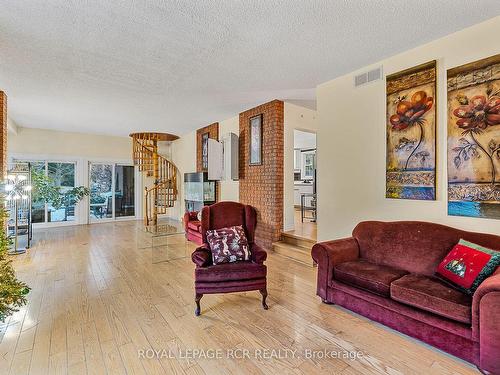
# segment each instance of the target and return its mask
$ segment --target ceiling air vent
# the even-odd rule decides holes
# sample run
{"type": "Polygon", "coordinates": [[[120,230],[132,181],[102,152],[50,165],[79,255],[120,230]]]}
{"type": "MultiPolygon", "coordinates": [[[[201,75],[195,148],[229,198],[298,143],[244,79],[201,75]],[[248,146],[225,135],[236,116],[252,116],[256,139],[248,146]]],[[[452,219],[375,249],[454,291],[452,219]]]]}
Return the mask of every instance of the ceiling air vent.
{"type": "Polygon", "coordinates": [[[354,77],[354,81],[355,87],[358,87],[369,83],[375,81],[380,80],[382,77],[382,67],[379,67],[379,68],[357,75],[354,77]]]}

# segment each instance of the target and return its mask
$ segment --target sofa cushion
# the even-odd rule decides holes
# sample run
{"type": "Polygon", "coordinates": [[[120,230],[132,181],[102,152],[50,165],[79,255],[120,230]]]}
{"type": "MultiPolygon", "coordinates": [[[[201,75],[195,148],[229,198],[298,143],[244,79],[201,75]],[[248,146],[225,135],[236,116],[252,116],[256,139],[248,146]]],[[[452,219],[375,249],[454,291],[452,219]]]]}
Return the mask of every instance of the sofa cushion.
{"type": "Polygon", "coordinates": [[[189,221],[188,224],[188,228],[195,231],[201,232],[201,227],[200,229],[201,223],[202,222],[195,220],[193,221],[189,221]]]}
{"type": "Polygon", "coordinates": [[[391,282],[407,274],[408,272],[387,266],[380,265],[363,260],[359,260],[341,263],[334,267],[334,279],[345,283],[354,286],[388,297],[390,296],[390,288],[391,282]]]}
{"type": "Polygon", "coordinates": [[[464,293],[448,285],[442,281],[434,277],[414,274],[409,274],[391,283],[390,292],[391,298],[399,302],[425,310],[456,321],[471,324],[471,316],[472,298],[464,293]]]}
{"type": "Polygon", "coordinates": [[[206,267],[197,267],[195,270],[195,278],[196,282],[222,282],[257,279],[266,277],[266,265],[256,263],[249,261],[243,261],[241,262],[225,263],[217,265],[213,265],[206,267]]]}
{"type": "Polygon", "coordinates": [[[472,295],[482,282],[493,273],[500,264],[500,252],[486,248],[482,246],[461,239],[448,254],[438,266],[437,273],[457,286],[467,294],[472,295]]]}

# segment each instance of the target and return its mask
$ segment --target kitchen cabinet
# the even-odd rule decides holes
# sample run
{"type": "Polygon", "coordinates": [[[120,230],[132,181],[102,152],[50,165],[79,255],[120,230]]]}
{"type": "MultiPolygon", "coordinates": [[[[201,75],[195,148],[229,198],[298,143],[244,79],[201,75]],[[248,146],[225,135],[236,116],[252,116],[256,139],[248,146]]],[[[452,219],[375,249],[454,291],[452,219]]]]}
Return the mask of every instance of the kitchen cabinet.
{"type": "Polygon", "coordinates": [[[299,206],[300,204],[300,188],[298,186],[294,186],[294,206],[299,206]]]}
{"type": "Polygon", "coordinates": [[[294,170],[300,170],[301,168],[302,161],[301,156],[301,150],[299,149],[294,149],[294,170]]]}
{"type": "MultiPolygon", "coordinates": [[[[301,194],[304,193],[313,193],[313,186],[314,185],[310,184],[299,183],[294,185],[294,206],[300,206],[301,202],[301,194]]],[[[312,198],[310,197],[306,197],[306,206],[310,206],[311,202],[310,202],[312,198]]]]}

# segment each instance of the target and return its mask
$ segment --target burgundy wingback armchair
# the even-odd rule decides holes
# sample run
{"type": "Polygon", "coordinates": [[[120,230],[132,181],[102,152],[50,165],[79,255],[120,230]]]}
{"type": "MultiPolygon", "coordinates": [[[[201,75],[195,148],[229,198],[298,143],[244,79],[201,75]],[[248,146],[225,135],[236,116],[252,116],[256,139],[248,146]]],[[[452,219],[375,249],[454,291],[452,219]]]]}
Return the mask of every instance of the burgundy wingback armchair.
{"type": "Polygon", "coordinates": [[[194,242],[199,245],[203,244],[201,233],[201,223],[198,219],[197,214],[198,216],[198,211],[193,211],[191,212],[186,212],[184,215],[184,222],[185,236],[187,240],[194,242]]]}
{"type": "Polygon", "coordinates": [[[235,202],[220,202],[209,206],[204,207],[202,213],[202,238],[203,244],[192,253],[192,261],[196,264],[195,273],[195,298],[196,306],[195,315],[199,316],[201,312],[200,301],[204,294],[226,293],[259,290],[262,295],[262,305],[264,309],[268,308],[266,303],[267,291],[267,267],[263,264],[267,257],[267,253],[253,241],[257,222],[255,209],[251,206],[235,202]],[[207,230],[223,228],[240,225],[244,228],[248,240],[251,256],[251,260],[213,265],[211,252],[206,237],[207,230]]]}

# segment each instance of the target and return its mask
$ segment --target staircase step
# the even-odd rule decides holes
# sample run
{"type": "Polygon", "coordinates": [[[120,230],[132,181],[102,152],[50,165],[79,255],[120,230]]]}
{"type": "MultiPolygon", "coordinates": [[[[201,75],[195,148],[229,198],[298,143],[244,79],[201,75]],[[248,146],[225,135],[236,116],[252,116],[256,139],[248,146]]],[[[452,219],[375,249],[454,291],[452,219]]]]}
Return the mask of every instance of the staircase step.
{"type": "Polygon", "coordinates": [[[284,242],[288,244],[300,247],[311,249],[312,247],[316,242],[316,240],[308,238],[302,237],[292,234],[284,232],[282,234],[282,242],[284,242]]]}
{"type": "Polygon", "coordinates": [[[284,241],[281,241],[273,243],[273,251],[278,254],[294,260],[301,263],[309,266],[313,266],[313,261],[311,257],[311,248],[299,246],[292,245],[288,243],[282,242],[284,241]]]}

